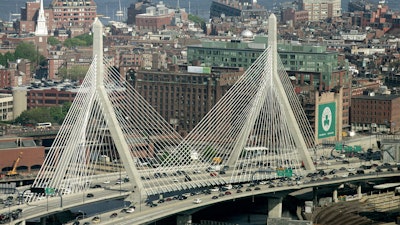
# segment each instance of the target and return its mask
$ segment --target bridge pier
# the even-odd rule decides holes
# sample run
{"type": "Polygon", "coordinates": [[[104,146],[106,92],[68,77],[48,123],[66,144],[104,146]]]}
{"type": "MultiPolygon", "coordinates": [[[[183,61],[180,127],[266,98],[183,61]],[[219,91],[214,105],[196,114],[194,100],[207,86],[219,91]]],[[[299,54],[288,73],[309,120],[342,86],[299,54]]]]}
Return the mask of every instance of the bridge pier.
{"type": "Polygon", "coordinates": [[[46,217],[41,217],[40,220],[40,224],[42,225],[46,225],[46,217]]]}
{"type": "Polygon", "coordinates": [[[269,197],[268,200],[268,218],[281,218],[282,214],[282,197],[275,198],[269,197]]]}
{"type": "Polygon", "coordinates": [[[333,191],[333,195],[332,199],[334,203],[337,203],[338,201],[338,191],[336,187],[333,191]]]}
{"type": "Polygon", "coordinates": [[[317,194],[318,190],[318,187],[313,187],[313,205],[316,206],[318,205],[318,192],[317,194]]]}
{"type": "Polygon", "coordinates": [[[192,224],[192,215],[190,214],[178,214],[176,217],[176,224],[179,225],[185,225],[192,224]]]}
{"type": "Polygon", "coordinates": [[[357,196],[360,200],[362,197],[362,189],[360,184],[358,184],[357,189],[357,196]]]}

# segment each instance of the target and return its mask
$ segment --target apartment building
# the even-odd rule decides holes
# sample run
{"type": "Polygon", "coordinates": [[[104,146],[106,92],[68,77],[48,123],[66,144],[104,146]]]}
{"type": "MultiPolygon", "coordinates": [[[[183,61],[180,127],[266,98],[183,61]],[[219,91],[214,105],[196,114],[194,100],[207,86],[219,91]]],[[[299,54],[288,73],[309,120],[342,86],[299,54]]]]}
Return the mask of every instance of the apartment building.
{"type": "Polygon", "coordinates": [[[308,20],[311,21],[318,21],[328,19],[326,18],[340,17],[342,12],[341,7],[341,0],[300,0],[300,5],[302,9],[308,12],[308,20]]]}

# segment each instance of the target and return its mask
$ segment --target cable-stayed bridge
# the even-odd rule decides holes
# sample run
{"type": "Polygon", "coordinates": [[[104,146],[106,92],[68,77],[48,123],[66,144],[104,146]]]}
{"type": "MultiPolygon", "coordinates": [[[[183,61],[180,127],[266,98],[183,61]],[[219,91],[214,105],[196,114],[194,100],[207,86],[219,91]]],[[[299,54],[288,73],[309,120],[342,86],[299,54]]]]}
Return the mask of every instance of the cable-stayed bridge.
{"type": "MultiPolygon", "coordinates": [[[[296,177],[315,170],[311,156],[316,150],[315,137],[277,53],[276,18],[272,14],[269,20],[269,35],[268,46],[256,61],[230,89],[215,106],[186,137],[182,137],[136,92],[114,68],[109,59],[103,56],[103,25],[97,19],[93,26],[93,61],[77,95],[33,184],[32,188],[41,189],[63,196],[87,193],[96,176],[114,177],[119,173],[126,173],[129,182],[124,185],[124,193],[119,193],[141,203],[150,196],[159,196],[177,192],[185,192],[229,184],[248,183],[257,180],[267,180],[287,176],[296,177]]],[[[41,196],[36,194],[30,201],[33,202],[41,196]]]]}
{"type": "Polygon", "coordinates": [[[276,39],[276,16],[270,16],[269,46],[254,63],[187,137],[183,138],[130,86],[118,72],[114,70],[108,59],[103,56],[103,26],[98,19],[93,26],[94,40],[93,61],[65,120],[33,185],[36,188],[50,188],[75,193],[88,189],[91,176],[107,170],[116,171],[111,168],[116,166],[126,171],[131,181],[133,191],[144,196],[161,194],[182,189],[180,182],[184,182],[188,188],[203,187],[222,184],[244,182],[273,178],[277,176],[276,169],[299,175],[304,174],[304,169],[314,169],[309,151],[315,151],[315,142],[313,133],[282,64],[277,56],[276,39]],[[184,173],[184,180],[168,179],[142,179],[156,174],[161,177],[165,174],[184,173]],[[212,170],[219,167],[232,171],[230,178],[224,178],[217,173],[196,173],[196,171],[212,170]]]}

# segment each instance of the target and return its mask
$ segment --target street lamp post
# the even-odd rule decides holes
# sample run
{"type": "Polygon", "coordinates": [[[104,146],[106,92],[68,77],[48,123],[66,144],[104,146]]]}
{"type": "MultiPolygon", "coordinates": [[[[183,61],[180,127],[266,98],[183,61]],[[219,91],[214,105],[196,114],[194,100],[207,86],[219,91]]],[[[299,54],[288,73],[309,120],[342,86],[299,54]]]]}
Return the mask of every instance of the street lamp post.
{"type": "Polygon", "coordinates": [[[85,212],[84,211],[78,210],[78,212],[82,215],[82,219],[86,218],[83,216],[85,216],[85,212]]]}
{"type": "Polygon", "coordinates": [[[120,161],[118,166],[119,168],[119,182],[120,186],[119,184],[120,188],[120,196],[122,193],[122,181],[121,172],[121,168],[120,161]]]}
{"type": "Polygon", "coordinates": [[[11,224],[12,219],[11,212],[10,207],[11,209],[11,204],[8,204],[9,211],[8,214],[9,220],[9,224],[11,224]]]}

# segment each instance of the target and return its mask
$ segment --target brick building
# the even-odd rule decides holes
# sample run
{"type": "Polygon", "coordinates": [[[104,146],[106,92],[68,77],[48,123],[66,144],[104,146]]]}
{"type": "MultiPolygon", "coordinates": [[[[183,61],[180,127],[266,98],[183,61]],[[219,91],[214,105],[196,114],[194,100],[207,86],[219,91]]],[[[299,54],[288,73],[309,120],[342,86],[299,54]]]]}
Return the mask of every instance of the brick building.
{"type": "Polygon", "coordinates": [[[12,169],[15,161],[20,157],[20,159],[16,167],[18,173],[31,173],[35,170],[40,169],[45,157],[45,150],[43,146],[36,146],[36,145],[32,138],[2,138],[0,141],[0,167],[3,174],[12,169]]]}
{"type": "Polygon", "coordinates": [[[161,29],[165,26],[170,25],[172,20],[172,16],[170,15],[154,15],[144,14],[140,14],[136,16],[136,25],[139,30],[145,30],[156,31],[161,29]]]}
{"type": "Polygon", "coordinates": [[[187,66],[178,67],[176,65],[172,71],[141,70],[134,73],[131,81],[135,89],[159,112],[161,116],[169,122],[180,134],[184,136],[198,124],[198,123],[205,115],[216,103],[229,88],[233,83],[229,76],[235,80],[245,72],[241,69],[225,68],[225,70],[216,68],[211,71],[203,73],[193,72],[188,72],[187,66]]]}
{"type": "Polygon", "coordinates": [[[27,105],[28,109],[30,109],[40,107],[51,107],[61,105],[67,102],[72,102],[76,95],[76,92],[73,92],[65,90],[59,90],[55,88],[50,88],[52,89],[37,89],[29,90],[27,93],[27,105]]]}
{"type": "MultiPolygon", "coordinates": [[[[90,31],[90,28],[94,21],[97,15],[96,11],[97,9],[96,3],[92,0],[81,0],[77,1],[59,0],[52,0],[50,7],[44,10],[44,15],[46,26],[49,30],[57,34],[58,34],[58,30],[69,30],[71,36],[76,36],[90,31]],[[73,29],[78,28],[80,29],[73,29]]],[[[31,2],[27,2],[23,8],[21,8],[21,19],[18,24],[18,30],[20,34],[26,34],[35,32],[36,27],[39,14],[40,5],[40,1],[35,1],[31,2]]]]}
{"type": "Polygon", "coordinates": [[[350,117],[351,121],[352,130],[357,131],[380,132],[385,132],[394,133],[400,131],[400,96],[396,95],[377,95],[372,92],[371,93],[357,96],[353,96],[351,100],[352,102],[351,113],[350,117]]]}
{"type": "Polygon", "coordinates": [[[308,20],[311,21],[318,21],[323,20],[328,18],[339,17],[341,16],[341,1],[339,0],[300,0],[300,4],[302,9],[306,11],[308,11],[308,20]]]}
{"type": "Polygon", "coordinates": [[[51,25],[52,29],[63,28],[77,27],[81,28],[81,32],[71,35],[74,36],[89,32],[92,25],[94,21],[97,16],[96,10],[97,6],[94,0],[82,0],[78,1],[58,0],[53,0],[50,5],[51,10],[52,8],[53,18],[54,24],[51,25]]]}
{"type": "Polygon", "coordinates": [[[282,9],[281,18],[281,22],[285,23],[289,21],[292,21],[293,24],[295,24],[298,22],[303,22],[308,21],[308,11],[300,10],[296,10],[292,8],[287,8],[283,10],[282,9]]]}
{"type": "Polygon", "coordinates": [[[135,25],[136,23],[136,15],[146,13],[146,8],[152,6],[152,5],[151,1],[147,0],[143,0],[131,4],[129,8],[128,6],[128,13],[127,24],[131,25],[135,25]]]}
{"type": "Polygon", "coordinates": [[[25,85],[29,84],[32,76],[30,69],[32,63],[28,60],[24,59],[20,60],[20,59],[14,62],[9,62],[9,68],[0,68],[0,88],[6,88],[15,87],[21,85],[25,85]]]}

